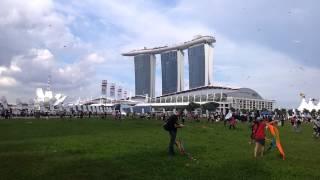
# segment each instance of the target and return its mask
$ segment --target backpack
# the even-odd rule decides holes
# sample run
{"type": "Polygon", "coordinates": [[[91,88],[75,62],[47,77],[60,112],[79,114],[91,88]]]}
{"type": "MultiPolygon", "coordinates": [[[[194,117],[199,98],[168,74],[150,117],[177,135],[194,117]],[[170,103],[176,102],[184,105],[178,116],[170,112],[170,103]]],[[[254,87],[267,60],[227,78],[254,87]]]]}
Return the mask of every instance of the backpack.
{"type": "Polygon", "coordinates": [[[169,131],[170,130],[168,122],[167,122],[164,124],[163,125],[164,130],[169,131]]]}

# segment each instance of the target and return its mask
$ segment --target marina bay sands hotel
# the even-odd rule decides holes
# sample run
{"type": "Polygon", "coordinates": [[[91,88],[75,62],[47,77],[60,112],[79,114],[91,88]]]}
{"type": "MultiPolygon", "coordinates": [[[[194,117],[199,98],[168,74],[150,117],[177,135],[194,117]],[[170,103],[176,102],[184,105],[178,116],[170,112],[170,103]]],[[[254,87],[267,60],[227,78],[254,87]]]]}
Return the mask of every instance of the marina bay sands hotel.
{"type": "Polygon", "coordinates": [[[160,54],[161,58],[162,80],[162,95],[170,94],[178,92],[184,91],[184,57],[185,55],[184,50],[188,50],[189,76],[189,89],[211,85],[213,81],[212,79],[213,67],[213,45],[216,41],[214,37],[210,36],[197,36],[196,38],[178,45],[158,47],[149,49],[134,50],[127,53],[121,54],[124,56],[134,56],[135,76],[135,94],[144,96],[155,97],[155,86],[156,64],[156,54],[160,54]]]}

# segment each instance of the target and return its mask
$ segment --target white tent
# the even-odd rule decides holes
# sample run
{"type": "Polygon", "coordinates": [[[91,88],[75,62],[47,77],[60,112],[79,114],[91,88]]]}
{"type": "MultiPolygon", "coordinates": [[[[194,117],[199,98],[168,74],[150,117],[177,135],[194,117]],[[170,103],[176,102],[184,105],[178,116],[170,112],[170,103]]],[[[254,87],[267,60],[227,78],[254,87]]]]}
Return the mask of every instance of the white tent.
{"type": "Polygon", "coordinates": [[[314,104],[312,99],[310,97],[308,104],[308,109],[310,112],[314,109],[316,109],[316,108],[315,104],[314,104]]]}
{"type": "Polygon", "coordinates": [[[308,102],[304,99],[306,98],[303,98],[298,108],[297,109],[301,112],[303,112],[304,109],[307,109],[310,113],[313,109],[318,110],[320,109],[320,102],[316,105],[314,104],[314,100],[310,98],[308,102]]]}
{"type": "Polygon", "coordinates": [[[44,97],[46,101],[47,98],[48,100],[48,101],[52,99],[53,97],[53,92],[51,91],[45,91],[44,97]]]}
{"type": "Polygon", "coordinates": [[[309,109],[309,106],[305,99],[306,98],[303,98],[298,108],[297,109],[301,112],[305,109],[309,109]]]}
{"type": "Polygon", "coordinates": [[[320,110],[320,100],[317,105],[316,104],[315,108],[317,111],[320,110]]]}

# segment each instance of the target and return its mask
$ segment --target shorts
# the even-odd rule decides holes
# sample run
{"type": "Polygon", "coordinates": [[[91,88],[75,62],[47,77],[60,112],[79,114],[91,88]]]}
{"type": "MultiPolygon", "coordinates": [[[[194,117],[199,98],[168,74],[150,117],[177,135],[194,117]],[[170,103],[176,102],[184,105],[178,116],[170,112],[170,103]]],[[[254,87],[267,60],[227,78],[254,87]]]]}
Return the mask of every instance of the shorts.
{"type": "Polygon", "coordinates": [[[263,146],[265,145],[265,139],[257,139],[256,142],[263,146]]]}

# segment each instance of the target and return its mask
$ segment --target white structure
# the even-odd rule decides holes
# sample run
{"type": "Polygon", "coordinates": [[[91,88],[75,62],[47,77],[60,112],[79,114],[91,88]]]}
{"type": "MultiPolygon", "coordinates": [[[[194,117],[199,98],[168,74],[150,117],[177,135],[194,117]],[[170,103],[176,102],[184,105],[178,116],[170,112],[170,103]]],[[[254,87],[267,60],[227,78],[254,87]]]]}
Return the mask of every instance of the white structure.
{"type": "Polygon", "coordinates": [[[8,109],[8,103],[6,97],[2,96],[0,100],[0,107],[2,107],[4,109],[8,109]]]}
{"type": "Polygon", "coordinates": [[[192,46],[199,44],[205,43],[206,44],[211,44],[216,42],[215,38],[211,36],[196,36],[195,38],[190,41],[184,42],[184,43],[172,46],[169,46],[157,47],[149,49],[145,48],[140,50],[134,50],[127,53],[122,53],[123,56],[134,56],[142,54],[160,54],[167,51],[177,50],[178,49],[180,50],[187,49],[192,46]]]}
{"type": "Polygon", "coordinates": [[[320,100],[317,105],[315,103],[314,105],[314,100],[310,98],[308,102],[306,101],[305,97],[303,97],[299,106],[297,109],[301,112],[303,112],[304,108],[305,109],[311,112],[313,109],[317,111],[318,110],[320,110],[320,100]]]}
{"type": "Polygon", "coordinates": [[[305,99],[306,98],[302,98],[302,100],[298,108],[296,108],[300,111],[303,111],[305,109],[309,109],[308,104],[305,99]]]}
{"type": "Polygon", "coordinates": [[[232,108],[239,111],[244,110],[257,110],[261,111],[265,110],[272,111],[274,108],[275,101],[263,99],[257,92],[251,89],[247,88],[234,88],[219,86],[205,86],[170,94],[169,94],[154,98],[150,97],[148,100],[143,103],[140,103],[135,106],[140,107],[151,107],[155,108],[168,107],[183,107],[187,106],[191,102],[193,102],[201,105],[206,103],[215,102],[219,104],[217,110],[224,114],[232,108]]]}
{"type": "Polygon", "coordinates": [[[37,107],[46,106],[44,107],[56,106],[61,105],[65,100],[67,96],[61,94],[57,94],[54,96],[53,92],[49,90],[46,90],[44,93],[42,88],[37,88],[36,91],[35,105],[39,106],[37,107]]]}

